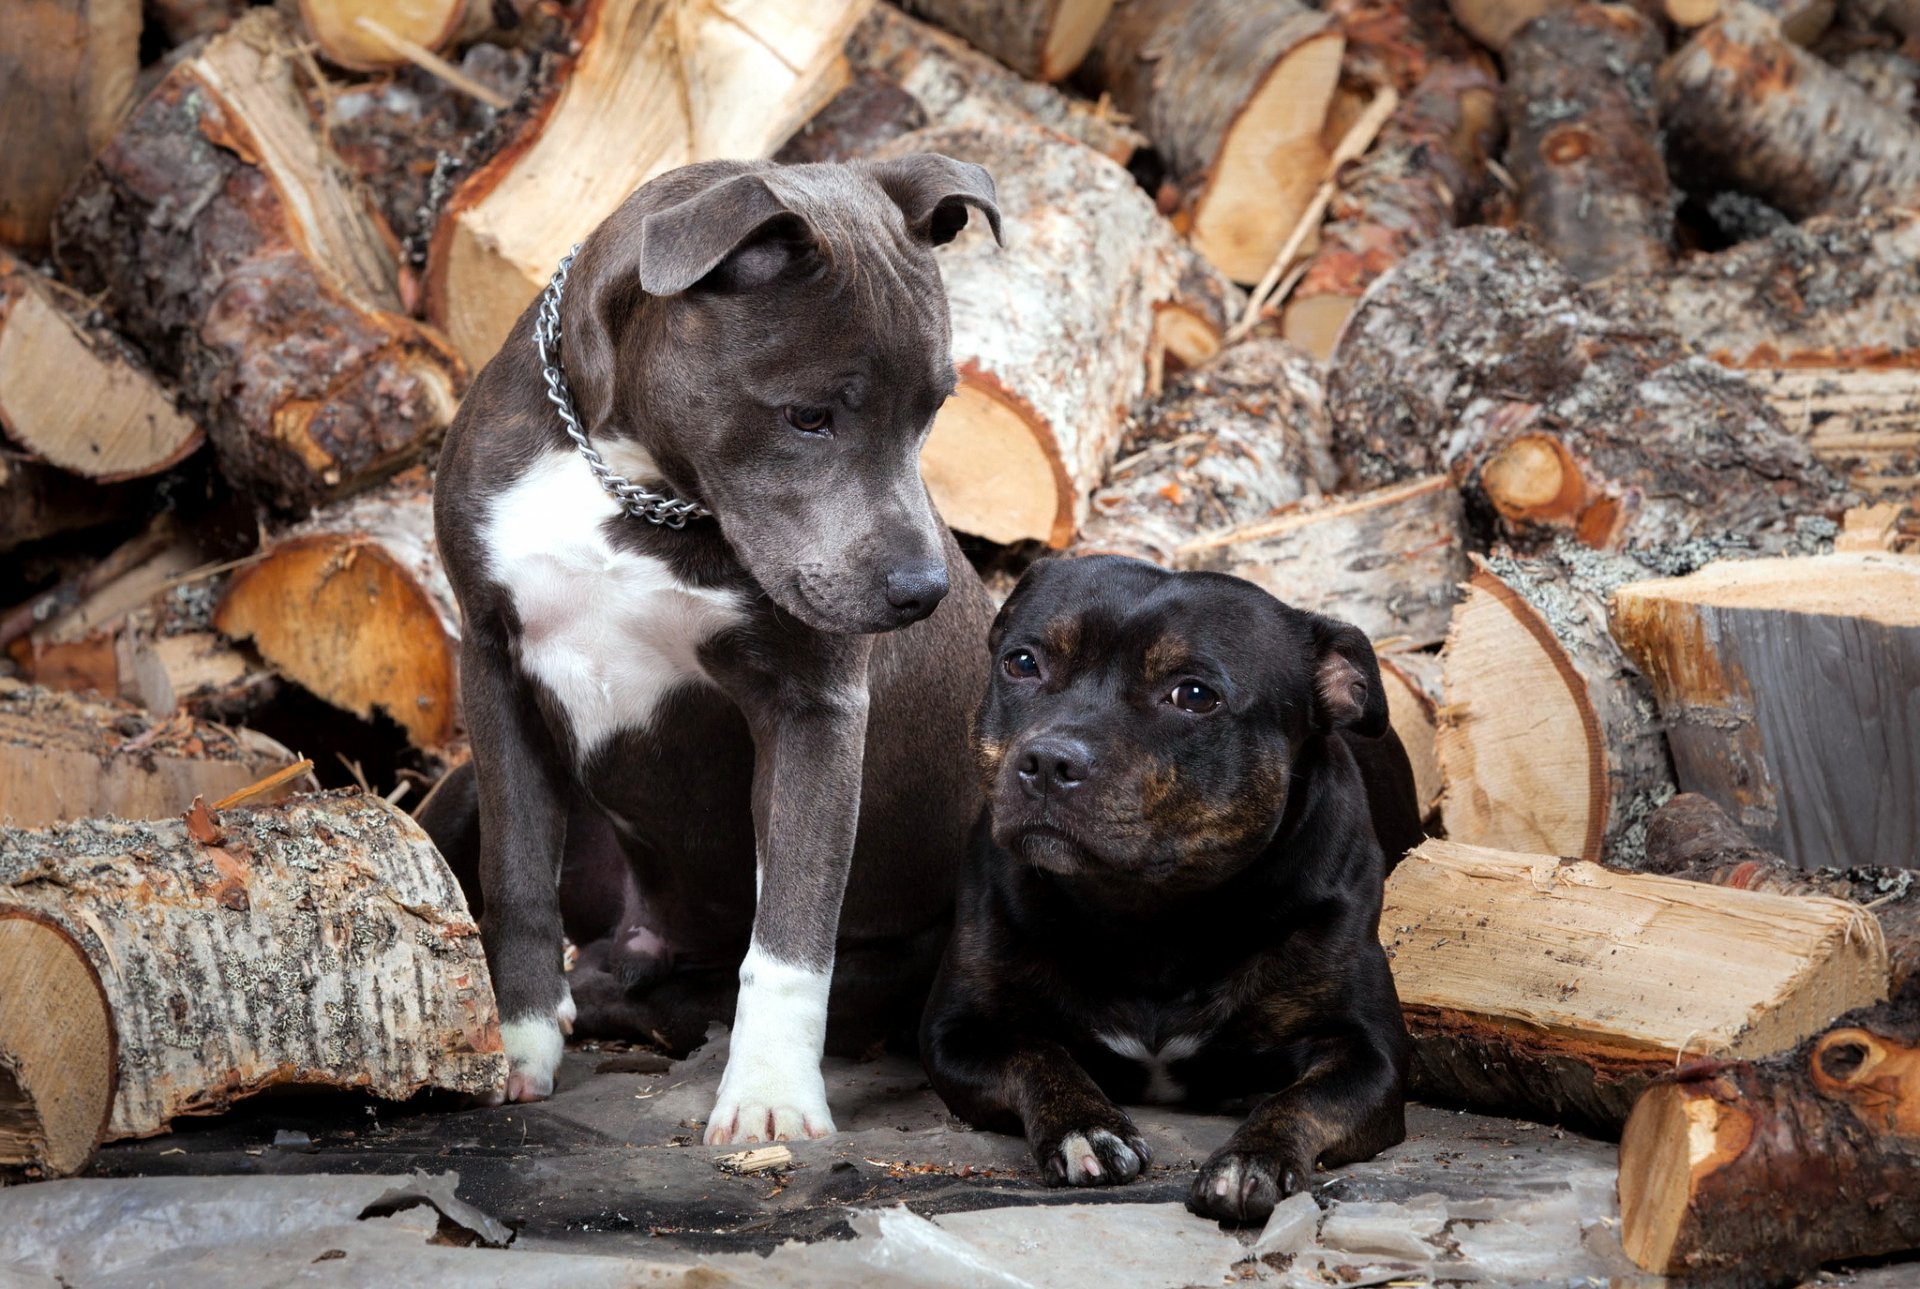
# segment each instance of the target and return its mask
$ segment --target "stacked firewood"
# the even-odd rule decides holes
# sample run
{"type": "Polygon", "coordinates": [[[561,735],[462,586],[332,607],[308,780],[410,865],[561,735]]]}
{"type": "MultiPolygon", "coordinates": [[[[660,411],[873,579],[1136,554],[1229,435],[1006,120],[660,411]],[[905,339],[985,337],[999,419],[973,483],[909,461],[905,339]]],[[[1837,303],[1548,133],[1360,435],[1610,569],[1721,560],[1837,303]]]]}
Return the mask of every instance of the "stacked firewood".
{"type": "MultiPolygon", "coordinates": [[[[430,462],[461,394],[566,253],[637,185],[677,165],[727,155],[823,162],[939,150],[991,169],[1010,236],[1003,250],[973,229],[941,251],[961,386],[937,420],[923,467],[943,514],[999,577],[1046,551],[1115,551],[1242,576],[1369,632],[1438,842],[1395,873],[1382,933],[1400,969],[1425,1093],[1618,1130],[1658,1070],[1704,1055],[1742,1073],[1667,1085],[1633,1156],[1659,1203],[1628,1203],[1629,1249],[1661,1269],[1794,1268],[1894,1246],[1914,1215],[1745,1250],[1712,1211],[1733,1181],[1683,1187],[1703,1116],[1763,1078],[1788,1097],[1838,1080],[1818,1035],[1920,970],[1903,866],[1920,861],[1920,374],[1920,26],[1911,3],[1700,0],[1624,5],[1525,0],[724,0],[298,0],[18,0],[0,36],[0,607],[0,666],[29,684],[135,703],[146,720],[247,724],[311,749],[321,783],[413,790],[461,755],[456,611],[432,541],[430,462]],[[1752,851],[1675,861],[1662,823],[1681,790],[1718,803],[1752,851]],[[1772,1065],[1819,1041],[1811,1070],[1772,1065]]],[[[1915,1083],[1907,1012],[1846,1049],[1915,1083]]],[[[261,745],[199,735],[167,743],[173,761],[203,760],[265,772],[261,745]]],[[[128,735],[67,735],[59,755],[124,760],[128,735]]],[[[154,808],[95,794],[30,822],[154,808]]],[[[84,709],[108,731],[133,718],[112,705],[84,709]]]]}

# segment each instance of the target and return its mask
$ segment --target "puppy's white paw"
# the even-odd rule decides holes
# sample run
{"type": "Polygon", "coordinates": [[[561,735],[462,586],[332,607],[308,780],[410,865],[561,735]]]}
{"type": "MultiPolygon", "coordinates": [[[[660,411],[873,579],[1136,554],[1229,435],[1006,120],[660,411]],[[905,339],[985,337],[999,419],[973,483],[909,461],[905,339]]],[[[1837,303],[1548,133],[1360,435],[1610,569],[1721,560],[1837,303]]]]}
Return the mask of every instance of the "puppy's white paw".
{"type": "Polygon", "coordinates": [[[801,1072],[783,1073],[767,1068],[735,1075],[740,1062],[730,1061],[705,1131],[705,1142],[710,1145],[822,1138],[836,1131],[825,1098],[824,1082],[816,1068],[801,1072]]]}
{"type": "Polygon", "coordinates": [[[564,1034],[570,1033],[577,1013],[569,990],[550,1016],[533,1015],[503,1022],[501,1026],[502,1045],[510,1061],[504,1100],[510,1102],[526,1102],[544,1099],[552,1095],[556,1075],[564,1050],[564,1034]]]}
{"type": "Polygon", "coordinates": [[[820,1069],[830,974],[775,960],[754,942],[742,964],[741,983],[728,1061],[704,1137],[709,1145],[825,1137],[834,1131],[820,1069]]]}

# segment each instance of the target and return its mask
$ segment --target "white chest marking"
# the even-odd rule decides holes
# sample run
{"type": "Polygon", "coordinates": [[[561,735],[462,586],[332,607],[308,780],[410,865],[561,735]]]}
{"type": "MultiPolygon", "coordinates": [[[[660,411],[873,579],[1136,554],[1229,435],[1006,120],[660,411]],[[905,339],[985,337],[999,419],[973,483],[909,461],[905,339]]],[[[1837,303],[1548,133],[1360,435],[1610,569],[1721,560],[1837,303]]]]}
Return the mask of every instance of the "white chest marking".
{"type": "Polygon", "coordinates": [[[1204,1035],[1178,1035],[1169,1039],[1157,1050],[1150,1050],[1139,1037],[1127,1034],[1103,1033],[1097,1036],[1100,1043],[1122,1057],[1139,1062],[1146,1066],[1148,1081],[1142,1098],[1149,1103],[1169,1103],[1181,1100],[1185,1095],[1185,1089],[1169,1075],[1170,1063],[1193,1057],[1204,1044],[1204,1035]]]}
{"type": "Polygon", "coordinates": [[[601,527],[621,510],[598,485],[576,452],[550,453],[493,502],[481,533],[493,577],[510,595],[522,629],[520,656],[523,667],[550,690],[567,716],[582,759],[617,732],[645,728],[665,695],[684,684],[708,682],[697,655],[702,643],[745,620],[745,601],[737,592],[687,586],[658,558],[614,549],[601,527]]]}

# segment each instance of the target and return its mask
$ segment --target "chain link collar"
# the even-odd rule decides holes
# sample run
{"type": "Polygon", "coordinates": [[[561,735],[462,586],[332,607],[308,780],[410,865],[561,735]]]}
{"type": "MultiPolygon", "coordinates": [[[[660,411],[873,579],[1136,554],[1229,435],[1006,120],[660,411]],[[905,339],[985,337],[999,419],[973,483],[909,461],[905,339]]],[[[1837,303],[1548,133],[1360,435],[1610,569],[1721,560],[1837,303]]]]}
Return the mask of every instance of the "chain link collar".
{"type": "Polygon", "coordinates": [[[631,516],[679,530],[691,519],[710,517],[711,511],[700,505],[639,485],[612,471],[591,443],[575,412],[566,378],[559,363],[560,327],[559,310],[569,269],[581,246],[577,243],[561,261],[548,286],[543,291],[533,333],[549,396],[565,428],[596,480],[631,516]]]}

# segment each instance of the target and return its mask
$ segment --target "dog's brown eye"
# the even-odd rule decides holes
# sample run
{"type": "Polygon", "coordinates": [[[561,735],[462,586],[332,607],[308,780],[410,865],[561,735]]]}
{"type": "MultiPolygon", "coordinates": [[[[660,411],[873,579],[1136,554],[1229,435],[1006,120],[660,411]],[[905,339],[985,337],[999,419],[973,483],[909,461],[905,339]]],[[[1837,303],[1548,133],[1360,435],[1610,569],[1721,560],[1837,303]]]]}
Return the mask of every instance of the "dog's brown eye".
{"type": "Polygon", "coordinates": [[[1168,696],[1168,701],[1178,709],[1195,714],[1204,714],[1214,711],[1222,702],[1221,696],[1211,688],[1199,682],[1190,680],[1179,683],[1168,696]]]}
{"type": "Polygon", "coordinates": [[[784,410],[785,419],[794,428],[804,433],[815,434],[825,434],[830,427],[831,418],[829,409],[820,407],[789,405],[784,410]]]}
{"type": "Polygon", "coordinates": [[[1028,649],[1016,649],[1003,658],[1003,668],[1008,675],[1018,679],[1029,679],[1038,675],[1039,669],[1037,659],[1028,649]]]}

